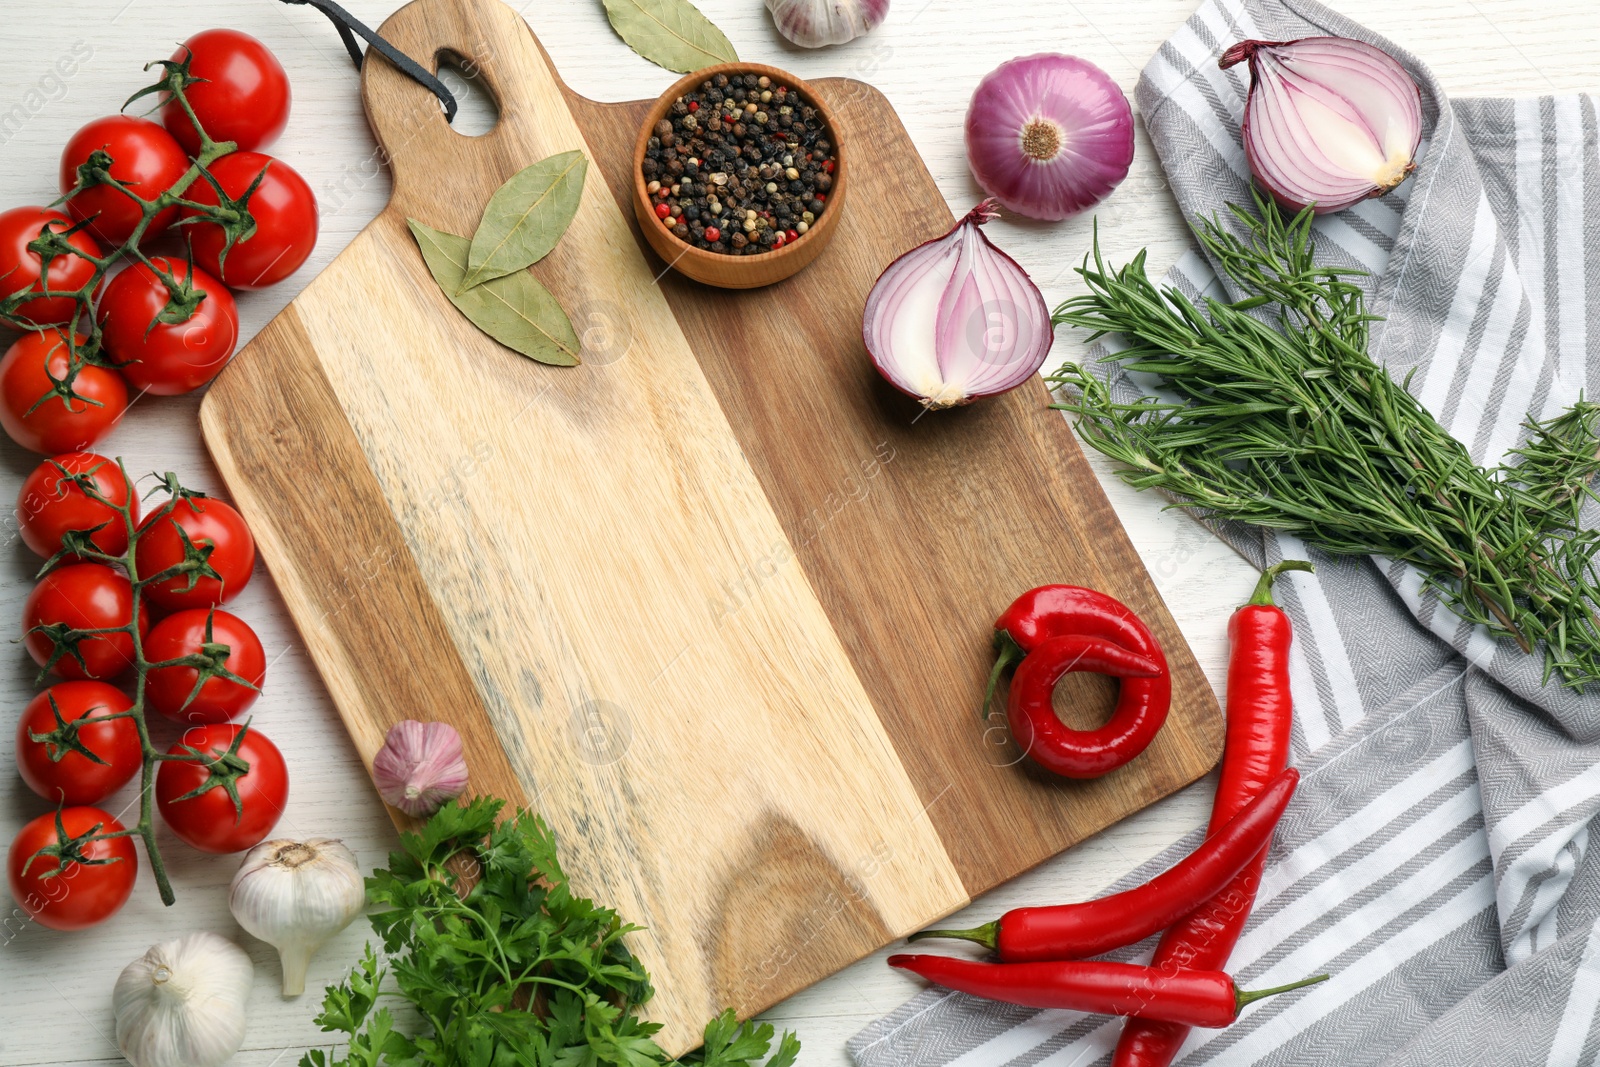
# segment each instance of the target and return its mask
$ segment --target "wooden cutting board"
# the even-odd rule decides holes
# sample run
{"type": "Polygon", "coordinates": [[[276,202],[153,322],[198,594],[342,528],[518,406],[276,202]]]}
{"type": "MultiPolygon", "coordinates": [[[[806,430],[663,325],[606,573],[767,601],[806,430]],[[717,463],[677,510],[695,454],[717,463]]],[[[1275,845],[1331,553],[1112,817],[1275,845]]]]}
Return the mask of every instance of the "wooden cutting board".
{"type": "MultiPolygon", "coordinates": [[[[556,829],[575,884],[647,928],[632,943],[656,980],[663,1044],[675,1053],[696,1045],[703,1021],[725,1005],[750,1015],[1204,774],[1221,750],[1221,721],[1212,694],[1062,420],[1038,382],[970,409],[927,415],[879,381],[862,351],[858,317],[873,279],[900,252],[949,228],[951,215],[886,99],[858,81],[820,80],[852,148],[852,190],[835,243],[790,282],[743,294],[707,289],[673,275],[643,249],[626,206],[631,147],[648,103],[598,105],[567,90],[523,20],[496,0],[417,0],[382,26],[387,38],[423,62],[451,53],[482,78],[501,109],[496,129],[472,139],[451,131],[428,93],[379,60],[367,63],[362,92],[395,179],[391,205],[239,355],[202,404],[202,431],[360,751],[369,762],[392,723],[405,718],[448,719],[464,734],[474,789],[538,808],[556,829]],[[1130,766],[1092,783],[1041,774],[978,715],[993,619],[1021,590],[1053,580],[1105,589],[1140,612],[1165,646],[1175,676],[1173,713],[1157,742],[1130,766]],[[596,163],[571,230],[535,272],[570,312],[587,348],[579,369],[546,368],[496,346],[459,316],[430,278],[404,220],[470,235],[490,192],[524,165],[578,147],[596,163]]],[[[1102,719],[1111,701],[1109,682],[1075,677],[1063,686],[1062,714],[1085,726],[1102,719]]]]}

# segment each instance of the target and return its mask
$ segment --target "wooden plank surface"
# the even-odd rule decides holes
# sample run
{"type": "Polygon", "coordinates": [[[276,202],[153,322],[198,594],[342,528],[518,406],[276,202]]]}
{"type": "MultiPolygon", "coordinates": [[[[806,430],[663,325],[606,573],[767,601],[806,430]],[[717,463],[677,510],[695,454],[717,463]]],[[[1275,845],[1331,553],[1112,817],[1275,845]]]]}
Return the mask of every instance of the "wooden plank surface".
{"type": "MultiPolygon", "coordinates": [[[[497,91],[502,120],[492,133],[470,141],[453,132],[412,83],[382,63],[366,68],[368,111],[393,160],[396,187],[390,208],[291,305],[294,328],[266,331],[212,390],[201,417],[219,467],[262,539],[268,566],[289,572],[331,556],[387,552],[384,532],[351,547],[344,525],[261,507],[251,479],[261,469],[319,470],[342,494],[301,493],[307,507],[397,532],[406,548],[351,594],[338,627],[308,627],[309,642],[365,758],[395,720],[419,716],[456,722],[470,738],[496,737],[505,757],[471,765],[473,789],[540,809],[559,835],[577,889],[612,903],[644,928],[630,942],[658,984],[652,1014],[667,1025],[660,1040],[675,1052],[695,1046],[704,1020],[726,1005],[749,1015],[856,957],[965,903],[968,897],[826,614],[797,566],[778,567],[734,616],[713,609],[751,561],[784,542],[784,534],[603,181],[589,184],[568,234],[538,272],[566,307],[613,297],[636,346],[631,358],[575,371],[537,365],[494,344],[457,313],[427,273],[405,219],[469,235],[488,196],[516,170],[556,152],[587,147],[525,25],[504,4],[427,2],[391,17],[383,34],[414,56],[450,49],[470,59],[497,91]],[[470,677],[475,697],[419,709],[395,660],[425,671],[441,663],[470,677]],[[293,459],[267,427],[283,417],[270,383],[286,376],[325,382],[294,397],[306,448],[293,459]],[[419,611],[435,610],[442,626],[394,624],[380,656],[341,637],[345,628],[419,611]],[[786,956],[825,900],[840,902],[826,949],[793,966],[786,956]],[[341,451],[352,440],[360,449],[353,473],[341,451]],[[893,828],[895,848],[879,850],[886,828],[893,828]]],[[[326,619],[329,606],[299,593],[324,583],[287,579],[283,589],[296,615],[326,619]]]]}
{"type": "MultiPolygon", "coordinates": [[[[473,788],[539,807],[561,836],[574,881],[646,927],[634,946],[655,975],[666,1046],[690,1048],[704,1019],[725,1005],[752,1014],[1203,774],[1220,748],[1220,716],[1206,684],[1070,436],[1037,382],[998,401],[926,418],[878,380],[859,347],[859,308],[875,276],[903,248],[947,229],[951,219],[886,100],[860,82],[826,87],[866,164],[833,246],[805,273],[770,289],[732,295],[667,276],[635,246],[629,213],[594,179],[563,243],[534,270],[593,338],[589,363],[576,371],[537,366],[491,343],[455,312],[425,272],[405,219],[468,235],[489,195],[510,174],[553,152],[582,148],[621,189],[640,107],[597,107],[565,91],[526,26],[497,0],[421,0],[390,19],[383,33],[411,55],[459,55],[497,98],[499,124],[472,139],[446,127],[426,92],[381,63],[366,68],[366,108],[395,173],[391,205],[221,377],[202,407],[202,427],[222,473],[251,522],[365,760],[394,721],[420,715],[458,722],[474,751],[503,750],[473,764],[473,788]],[[1178,694],[1167,730],[1136,764],[1096,782],[1066,782],[1038,771],[977,717],[991,620],[1020,589],[1049,580],[1088,584],[1120,596],[1146,618],[1169,653],[1178,694]],[[423,711],[394,660],[445,667],[448,698],[423,711]],[[353,588],[329,585],[330,558],[382,559],[353,588]],[[303,492],[289,509],[268,504],[312,468],[334,492],[303,492]]],[[[1083,724],[1103,716],[1110,688],[1086,681],[1067,690],[1064,713],[1083,724]]]]}
{"type": "MultiPolygon", "coordinates": [[[[646,253],[811,582],[829,612],[970,894],[981,893],[1199,776],[1208,768],[1222,738],[1214,698],[1063,419],[1045,409],[1049,397],[1041,381],[977,405],[927,415],[875,373],[860,343],[860,310],[877,275],[903,250],[944,233],[954,221],[892,107],[874,88],[859,81],[825,78],[815,86],[837,110],[852,152],[865,154],[865,166],[852,165],[852,190],[836,239],[812,267],[763,291],[709,291],[646,253]],[[989,624],[1024,588],[1061,580],[1100,588],[1125,601],[1147,620],[1169,654],[1175,679],[1173,713],[1158,740],[1134,766],[1092,782],[1068,782],[1026,763],[1002,730],[976,715],[992,656],[989,624]]],[[[568,103],[586,132],[620,205],[627,211],[632,144],[649,102],[600,106],[568,91],[568,103]]],[[[1060,710],[1076,726],[1099,725],[1115,689],[1104,679],[1078,675],[1061,686],[1060,710]]],[[[761,580],[757,560],[729,607],[761,580]]],[[[618,340],[608,332],[607,357],[620,358],[618,340]]]]}

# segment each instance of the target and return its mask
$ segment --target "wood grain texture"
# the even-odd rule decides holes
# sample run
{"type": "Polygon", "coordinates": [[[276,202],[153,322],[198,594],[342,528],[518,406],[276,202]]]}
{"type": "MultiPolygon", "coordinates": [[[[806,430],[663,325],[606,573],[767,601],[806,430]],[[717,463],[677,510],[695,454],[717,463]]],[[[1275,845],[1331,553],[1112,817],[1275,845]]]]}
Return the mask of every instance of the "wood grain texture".
{"type": "MultiPolygon", "coordinates": [[[[855,190],[833,244],[811,269],[766,291],[728,295],[657,274],[628,218],[628,158],[646,104],[601,107],[565,91],[526,25],[495,0],[419,0],[386,22],[383,33],[413,56],[455,55],[485,80],[501,111],[494,131],[469,140],[448,129],[427,93],[379,62],[366,67],[366,108],[394,169],[392,203],[216,383],[202,408],[202,432],[250,521],[365,761],[399,718],[445,718],[460,725],[475,755],[472,788],[538,807],[558,830],[575,883],[647,928],[634,945],[656,979],[664,1045],[681,1052],[718,1008],[755,1012],[1201,775],[1220,749],[1220,718],[1210,691],[1072,440],[1037,382],[996,402],[928,417],[882,385],[859,349],[859,308],[875,276],[901,250],[947,229],[952,219],[886,101],[860,82],[822,82],[846,129],[861,127],[855,190]],[[1064,782],[1037,771],[975,715],[988,659],[988,622],[1024,587],[1069,580],[1108,590],[1143,614],[1168,651],[1179,696],[1162,737],[1135,765],[1093,783],[1064,782]],[[469,235],[485,200],[504,179],[543,156],[584,149],[610,182],[590,181],[567,237],[534,271],[571,311],[590,351],[577,371],[537,366],[493,344],[456,313],[427,274],[404,219],[469,235]],[[285,508],[271,502],[315,469],[319,487],[285,508]],[[444,686],[424,696],[409,675],[443,663],[444,686]],[[355,583],[333,580],[352,551],[370,564],[355,583]]],[[[1077,684],[1068,717],[1086,723],[1104,713],[1105,689],[1077,684]]]]}
{"type": "MultiPolygon", "coordinates": [[[[659,280],[819,595],[833,620],[970,893],[980,893],[1204,773],[1220,743],[1220,724],[1209,688],[1108,504],[1064,420],[1045,410],[1049,398],[1041,381],[968,408],[929,414],[882,381],[860,347],[860,310],[873,281],[901,250],[944,233],[954,222],[887,100],[867,84],[842,78],[817,83],[867,164],[854,166],[855,199],[844,207],[836,240],[813,267],[760,293],[712,293],[670,271],[659,280]],[[1057,580],[1089,585],[1117,596],[1146,619],[1168,653],[1174,673],[1174,705],[1167,727],[1137,764],[1093,782],[1067,782],[1027,764],[1002,730],[991,731],[976,715],[991,658],[989,623],[1024,589],[1057,580]]],[[[648,115],[648,103],[599,105],[573,94],[568,103],[599,153],[597,161],[621,204],[631,195],[631,137],[648,115]]],[[[1062,711],[1078,726],[1101,722],[1114,690],[1109,682],[1077,676],[1063,685],[1062,711]]]]}

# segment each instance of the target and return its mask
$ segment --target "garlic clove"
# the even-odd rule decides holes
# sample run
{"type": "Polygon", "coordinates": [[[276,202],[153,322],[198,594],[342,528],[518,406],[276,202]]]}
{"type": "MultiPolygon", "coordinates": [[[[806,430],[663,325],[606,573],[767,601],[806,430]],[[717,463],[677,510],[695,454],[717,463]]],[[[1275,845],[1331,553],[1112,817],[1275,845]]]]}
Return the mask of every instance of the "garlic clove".
{"type": "Polygon", "coordinates": [[[889,0],[765,0],[778,31],[791,42],[802,47],[811,48],[842,44],[869,32],[882,22],[888,12],[889,0]]]}
{"type": "Polygon", "coordinates": [[[430,816],[446,802],[460,795],[467,785],[468,774],[459,733],[447,723],[404,720],[389,730],[383,747],[373,759],[372,774],[383,800],[407,814],[416,817],[430,816]]]}
{"type": "Polygon", "coordinates": [[[246,931],[278,949],[282,968],[282,995],[291,996],[302,994],[308,962],[322,944],[345,928],[364,910],[366,899],[364,882],[351,851],[336,839],[318,838],[300,842],[284,839],[261,842],[247,853],[230,886],[229,906],[236,919],[246,931]]]}
{"type": "Polygon", "coordinates": [[[246,1032],[245,1006],[253,981],[253,967],[248,955],[234,943],[212,932],[199,932],[155,945],[120,972],[112,997],[117,1047],[134,1067],[218,1067],[241,1048],[246,1032]]]}

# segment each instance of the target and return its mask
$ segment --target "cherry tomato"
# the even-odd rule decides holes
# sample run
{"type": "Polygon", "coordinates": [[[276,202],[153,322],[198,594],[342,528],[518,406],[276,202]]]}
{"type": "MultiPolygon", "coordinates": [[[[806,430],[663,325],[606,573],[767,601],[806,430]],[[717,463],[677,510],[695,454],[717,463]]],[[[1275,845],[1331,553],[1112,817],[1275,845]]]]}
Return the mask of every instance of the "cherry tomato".
{"type": "Polygon", "coordinates": [[[57,331],[24,334],[0,358],[0,424],[14,441],[26,449],[46,454],[56,454],[83,449],[95,443],[114,426],[128,406],[126,383],[114,369],[89,365],[81,366],[71,385],[72,396],[48,395],[62,388],[57,384],[66,377],[71,357],[65,335],[57,331]]]}
{"type": "MultiPolygon", "coordinates": [[[[199,222],[187,227],[196,263],[234,289],[260,289],[285,279],[303,264],[315,247],[318,231],[318,214],[314,193],[301,176],[284,162],[261,153],[241,151],[222,157],[208,169],[231,200],[241,197],[264,169],[265,175],[246,205],[256,227],[252,234],[224,252],[225,232],[215,222],[199,222]]],[[[198,204],[217,205],[216,190],[202,178],[191,186],[186,196],[198,204]]],[[[188,215],[199,213],[186,208],[188,215]]]]}
{"type": "Polygon", "coordinates": [[[117,462],[92,452],[70,452],[45,460],[26,477],[19,493],[16,512],[21,540],[33,551],[46,559],[61,550],[63,534],[72,530],[88,530],[101,527],[90,540],[104,554],[119,556],[126,552],[129,538],[123,518],[113,505],[130,505],[134,522],[138,521],[138,498],[117,462]],[[93,500],[71,475],[87,475],[96,492],[110,504],[93,500]]]}
{"type": "MultiPolygon", "coordinates": [[[[130,582],[122,573],[99,563],[81,563],[62,567],[44,576],[29,595],[23,608],[23,643],[35,661],[42,666],[49,662],[56,645],[50,634],[36,631],[35,627],[63,624],[77,630],[103,629],[128,625],[132,615],[133,595],[130,582]]],[[[77,640],[77,654],[65,649],[51,669],[65,679],[114,679],[132,666],[134,653],[132,637],[124,632],[86,636],[77,640]]],[[[141,635],[148,627],[148,613],[140,612],[141,635]]]]}
{"type": "Polygon", "coordinates": [[[132,700],[119,689],[99,681],[69,681],[56,684],[33,698],[23,711],[17,727],[16,756],[20,776],[33,791],[54,804],[79,805],[100,803],[130,781],[142,768],[142,750],[137,727],[131,717],[101,721],[132,708],[132,700]],[[73,747],[74,740],[102,762],[97,762],[73,747]]]}
{"type": "Polygon", "coordinates": [[[75,806],[42,815],[27,823],[12,842],[7,861],[10,890],[18,906],[44,927],[65,931],[84,929],[103,921],[120,910],[130,896],[139,867],[131,837],[99,839],[80,846],[82,861],[35,855],[40,849],[59,844],[57,817],[69,839],[85,835],[98,825],[100,833],[117,833],[126,829],[115,817],[97,807],[75,806]]]}
{"type": "Polygon", "coordinates": [[[140,262],[119,273],[108,286],[99,306],[104,349],[133,388],[157,395],[175,395],[190,392],[213,379],[233,353],[238,337],[238,314],[235,300],[222,283],[198,268],[191,270],[187,262],[151,256],[151,266],[140,262]],[[172,324],[155,321],[172,297],[155,269],[165,270],[180,283],[187,282],[204,297],[187,320],[172,324]]]}
{"type": "Polygon", "coordinates": [[[251,577],[255,559],[255,542],[241,515],[228,504],[208,498],[179,501],[170,511],[156,510],[143,521],[136,551],[136,562],[140,576],[147,579],[185,561],[185,542],[198,548],[212,546],[207,562],[220,578],[201,576],[189,587],[192,574],[180,574],[145,587],[147,598],[167,611],[211,607],[231,600],[245,588],[251,577]]]}
{"type": "MultiPolygon", "coordinates": [[[[151,200],[175,186],[186,174],[191,162],[178,142],[162,126],[147,120],[124,115],[113,115],[92,121],[77,132],[68,143],[61,158],[59,180],[62,194],[70,192],[78,182],[77,169],[97,150],[103,150],[113,159],[108,173],[120,183],[143,200],[151,200]]],[[[67,209],[76,220],[95,218],[89,228],[108,246],[119,247],[130,238],[143,217],[141,206],[125,193],[107,184],[86,189],[67,202],[67,209]]],[[[176,207],[167,208],[153,218],[142,236],[142,241],[155,237],[175,220],[176,207]]]]}
{"type": "Polygon", "coordinates": [[[254,728],[225,723],[196,726],[189,729],[168,754],[203,753],[207,760],[162,761],[156,777],[155,791],[158,811],[177,836],[198,850],[213,853],[229,853],[251,848],[267,837],[283,812],[288,796],[287,767],[277,747],[254,728]],[[246,734],[232,758],[226,755],[240,733],[246,734]],[[238,796],[237,806],[227,788],[229,778],[238,796]]]}
{"type": "Polygon", "coordinates": [[[228,651],[215,650],[222,668],[256,686],[254,690],[211,672],[196,693],[200,671],[191,665],[154,668],[147,673],[146,697],[151,707],[173,721],[189,723],[222,723],[239,716],[256,701],[266,668],[264,650],[256,634],[241,618],[215,608],[178,611],[153,627],[144,646],[146,660],[157,663],[205,653],[208,645],[226,645],[228,651]]]}
{"type": "MultiPolygon", "coordinates": [[[[72,220],[60,212],[46,208],[27,206],[0,212],[0,299],[22,291],[43,292],[41,281],[43,270],[42,256],[26,248],[48,226],[55,231],[64,231],[72,225],[72,220]]],[[[52,293],[72,293],[90,282],[95,272],[95,266],[87,259],[72,254],[61,254],[53,258],[48,271],[48,283],[52,293]]],[[[24,302],[15,309],[16,317],[37,325],[67,324],[76,317],[77,305],[70,296],[41,297],[24,302]]],[[[71,246],[91,256],[100,257],[101,248],[87,232],[80,231],[67,239],[71,246]]]]}
{"type": "MultiPolygon", "coordinates": [[[[284,68],[264,43],[244,33],[227,29],[211,29],[190,37],[171,58],[177,63],[190,56],[190,75],[205,80],[185,88],[185,95],[201,126],[215,142],[233,141],[240,151],[266,149],[283,132],[289,118],[291,98],[290,85],[284,68]]],[[[200,153],[200,138],[189,116],[174,99],[162,107],[162,123],[191,156],[200,153]]]]}

